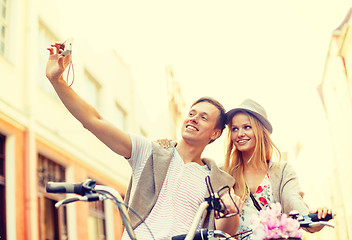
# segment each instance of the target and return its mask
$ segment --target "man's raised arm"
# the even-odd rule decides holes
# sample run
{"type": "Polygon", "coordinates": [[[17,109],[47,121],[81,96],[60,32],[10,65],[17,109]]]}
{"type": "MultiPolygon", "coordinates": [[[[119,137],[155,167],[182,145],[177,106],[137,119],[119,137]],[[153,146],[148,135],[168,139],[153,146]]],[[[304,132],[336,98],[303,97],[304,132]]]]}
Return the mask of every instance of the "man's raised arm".
{"type": "Polygon", "coordinates": [[[62,75],[67,66],[69,65],[71,54],[64,56],[60,55],[61,51],[59,42],[48,48],[50,55],[46,67],[46,76],[47,76],[59,97],[65,106],[76,119],[81,122],[84,127],[90,131],[100,140],[111,149],[118,154],[126,158],[130,158],[131,154],[131,140],[127,134],[102,118],[95,108],[94,108],[81,98],[72,88],[68,86],[62,75]]]}

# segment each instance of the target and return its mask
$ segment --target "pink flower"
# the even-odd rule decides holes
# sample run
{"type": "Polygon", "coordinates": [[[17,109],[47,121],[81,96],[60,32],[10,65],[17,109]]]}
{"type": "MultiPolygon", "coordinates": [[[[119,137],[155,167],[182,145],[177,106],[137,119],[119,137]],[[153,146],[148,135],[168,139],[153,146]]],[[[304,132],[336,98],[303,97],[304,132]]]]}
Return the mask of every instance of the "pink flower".
{"type": "Polygon", "coordinates": [[[303,229],[299,229],[296,233],[291,235],[291,237],[298,238],[302,238],[303,236],[303,231],[304,233],[303,229]]]}
{"type": "Polygon", "coordinates": [[[271,216],[272,218],[272,213],[268,210],[270,209],[264,209],[259,212],[259,217],[262,222],[266,222],[271,216]]]}
{"type": "MultiPolygon", "coordinates": [[[[281,207],[280,203],[274,203],[269,206],[271,207],[261,210],[258,215],[253,215],[250,221],[252,225],[253,229],[253,239],[257,240],[270,239],[284,238],[286,239],[290,237],[302,238],[303,234],[303,230],[301,229],[299,224],[297,220],[290,218],[285,214],[281,214],[281,207]]],[[[266,198],[261,198],[264,199],[266,202],[266,198]]]]}
{"type": "Polygon", "coordinates": [[[270,206],[271,211],[274,216],[279,216],[281,215],[282,207],[281,209],[281,204],[279,203],[272,203],[270,206]]]}
{"type": "Polygon", "coordinates": [[[269,230],[276,229],[278,227],[279,227],[280,222],[279,222],[277,218],[273,216],[269,217],[271,218],[268,218],[266,222],[265,222],[267,226],[267,227],[269,230]]]}
{"type": "Polygon", "coordinates": [[[282,237],[282,235],[283,235],[281,230],[278,228],[276,228],[272,230],[267,232],[266,237],[266,238],[271,239],[276,239],[282,237]]]}

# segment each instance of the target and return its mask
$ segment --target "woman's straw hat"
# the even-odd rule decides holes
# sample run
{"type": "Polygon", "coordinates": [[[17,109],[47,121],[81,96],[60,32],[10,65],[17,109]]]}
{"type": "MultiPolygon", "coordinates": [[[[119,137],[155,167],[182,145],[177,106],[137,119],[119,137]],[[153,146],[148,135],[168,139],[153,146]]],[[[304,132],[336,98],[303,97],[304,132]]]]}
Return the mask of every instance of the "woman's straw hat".
{"type": "Polygon", "coordinates": [[[244,111],[249,113],[256,117],[271,134],[273,130],[271,123],[268,121],[266,112],[264,108],[259,104],[253,100],[251,99],[246,99],[241,103],[239,107],[232,109],[226,113],[227,123],[227,124],[231,123],[233,117],[237,112],[244,111]]]}

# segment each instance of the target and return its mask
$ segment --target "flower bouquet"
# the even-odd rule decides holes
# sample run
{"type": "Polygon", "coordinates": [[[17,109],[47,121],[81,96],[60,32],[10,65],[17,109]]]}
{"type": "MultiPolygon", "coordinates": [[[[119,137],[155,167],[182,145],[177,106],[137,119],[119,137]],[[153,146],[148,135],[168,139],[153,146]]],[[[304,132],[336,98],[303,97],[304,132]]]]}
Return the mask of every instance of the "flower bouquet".
{"type": "Polygon", "coordinates": [[[253,227],[253,233],[252,238],[256,240],[273,239],[301,239],[303,235],[303,230],[299,228],[301,227],[298,221],[294,219],[288,217],[287,214],[281,213],[281,203],[272,203],[269,208],[261,210],[258,215],[253,215],[250,221],[253,227]]]}

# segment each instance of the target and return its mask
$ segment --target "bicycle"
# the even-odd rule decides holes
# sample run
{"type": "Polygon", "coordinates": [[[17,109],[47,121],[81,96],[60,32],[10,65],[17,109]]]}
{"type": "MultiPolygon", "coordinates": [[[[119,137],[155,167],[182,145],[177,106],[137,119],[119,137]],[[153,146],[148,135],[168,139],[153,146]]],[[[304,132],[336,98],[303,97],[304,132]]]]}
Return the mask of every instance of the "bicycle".
{"type": "MultiPolygon", "coordinates": [[[[127,213],[127,206],[124,202],[120,194],[114,189],[110,187],[102,185],[96,185],[96,181],[92,179],[88,179],[80,183],[75,184],[64,182],[48,182],[46,185],[46,191],[49,193],[59,194],[72,193],[80,196],[70,197],[66,198],[56,203],[54,207],[58,208],[63,205],[79,201],[85,201],[89,202],[96,201],[103,201],[107,199],[112,200],[114,204],[118,207],[123,223],[129,236],[133,240],[138,240],[131,226],[128,214],[127,213]]],[[[230,214],[220,196],[231,190],[228,186],[221,188],[218,192],[214,193],[213,189],[210,183],[210,178],[207,176],[206,181],[210,196],[199,206],[198,211],[193,220],[190,230],[185,239],[194,239],[195,236],[201,236],[201,234],[197,233],[198,226],[202,220],[202,217],[205,211],[209,211],[213,209],[216,211],[216,218],[230,217],[238,214],[239,211],[230,194],[230,198],[236,207],[237,213],[230,214]]],[[[229,234],[218,230],[205,230],[209,240],[210,239],[231,239],[229,234]],[[226,237],[224,238],[213,238],[216,236],[226,237]]],[[[173,239],[184,239],[183,234],[172,238],[173,239]]],[[[138,215],[133,209],[131,209],[134,213],[138,215]]]]}
{"type": "MultiPolygon", "coordinates": [[[[128,214],[127,213],[127,207],[118,191],[110,187],[102,185],[97,185],[94,179],[88,179],[80,183],[75,184],[64,182],[49,182],[46,186],[46,191],[49,193],[61,194],[68,193],[73,193],[80,196],[66,198],[56,203],[55,205],[56,209],[62,205],[72,203],[78,201],[103,201],[107,199],[111,200],[119,210],[123,223],[129,236],[133,240],[138,240],[131,226],[128,214]]],[[[216,213],[216,218],[230,217],[238,214],[239,210],[232,198],[231,198],[238,212],[230,214],[220,196],[231,190],[227,185],[217,192],[214,192],[211,185],[209,177],[205,178],[208,189],[209,195],[202,204],[201,203],[191,225],[189,233],[172,237],[172,240],[227,240],[244,239],[250,235],[251,231],[230,236],[229,234],[219,230],[214,230],[204,229],[198,230],[198,226],[202,225],[203,217],[206,211],[214,210],[216,213]]],[[[333,219],[334,214],[329,214],[323,219],[318,219],[317,214],[300,215],[298,212],[291,212],[290,216],[298,221],[301,228],[306,228],[318,226],[333,226],[327,223],[329,220],[333,219]]],[[[131,211],[138,215],[132,208],[131,211]]]]}

